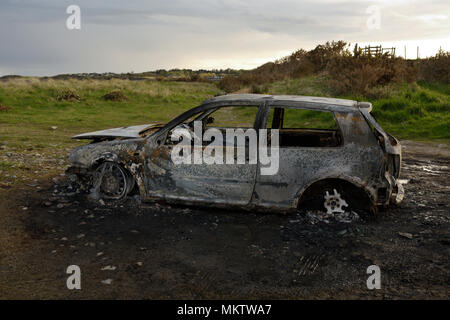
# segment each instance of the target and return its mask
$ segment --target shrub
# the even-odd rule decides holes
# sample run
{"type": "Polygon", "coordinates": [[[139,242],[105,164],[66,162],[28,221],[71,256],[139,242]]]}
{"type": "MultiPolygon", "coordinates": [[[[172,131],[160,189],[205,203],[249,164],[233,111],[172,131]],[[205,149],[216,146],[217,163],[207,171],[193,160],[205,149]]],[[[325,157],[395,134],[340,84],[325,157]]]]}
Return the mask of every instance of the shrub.
{"type": "Polygon", "coordinates": [[[347,53],[330,60],[326,68],[330,79],[329,84],[333,91],[338,94],[343,94],[366,95],[375,87],[388,85],[393,83],[410,82],[416,81],[417,69],[415,65],[409,65],[404,59],[391,57],[386,54],[374,57],[366,56],[355,56],[347,53]]]}
{"type": "Polygon", "coordinates": [[[233,92],[239,90],[242,86],[242,81],[237,77],[229,75],[227,75],[219,82],[218,87],[228,93],[233,92]]]}
{"type": "Polygon", "coordinates": [[[104,100],[113,101],[124,101],[128,100],[128,97],[123,94],[122,92],[118,91],[113,91],[109,93],[104,95],[103,98],[104,100]]]}
{"type": "Polygon", "coordinates": [[[429,82],[439,82],[449,84],[450,82],[450,52],[446,52],[441,49],[435,56],[425,59],[420,60],[419,67],[419,79],[429,82]]]}
{"type": "Polygon", "coordinates": [[[0,104],[0,111],[8,111],[12,109],[11,107],[0,104]]]}
{"type": "Polygon", "coordinates": [[[60,101],[67,101],[76,102],[81,100],[80,96],[76,93],[70,89],[66,88],[59,90],[56,91],[56,99],[60,101]]]}
{"type": "Polygon", "coordinates": [[[261,85],[283,80],[300,78],[311,75],[327,75],[329,80],[327,84],[332,89],[333,94],[348,95],[370,96],[376,98],[381,98],[389,96],[389,91],[383,88],[403,82],[411,83],[421,79],[428,81],[449,83],[450,73],[450,53],[441,51],[434,57],[418,61],[405,60],[399,57],[394,57],[387,53],[374,56],[365,55],[361,49],[356,46],[353,51],[349,51],[349,45],[343,41],[332,41],[316,47],[312,50],[308,51],[301,49],[294,52],[290,55],[275,61],[264,64],[252,70],[242,72],[237,75],[228,75],[220,81],[219,87],[227,92],[233,92],[245,87],[253,91],[259,91],[261,85]]]}
{"type": "Polygon", "coordinates": [[[267,84],[260,85],[254,84],[251,87],[251,93],[260,94],[267,94],[269,90],[269,88],[267,84]]]}

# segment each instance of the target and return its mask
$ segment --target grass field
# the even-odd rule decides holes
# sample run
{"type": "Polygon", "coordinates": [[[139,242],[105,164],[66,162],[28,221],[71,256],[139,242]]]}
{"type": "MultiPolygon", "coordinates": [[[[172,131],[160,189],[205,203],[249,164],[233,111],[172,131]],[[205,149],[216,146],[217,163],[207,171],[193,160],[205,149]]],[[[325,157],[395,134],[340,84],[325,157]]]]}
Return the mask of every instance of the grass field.
{"type": "Polygon", "coordinates": [[[439,84],[415,83],[389,86],[380,88],[373,88],[367,96],[334,96],[326,83],[325,77],[312,76],[299,79],[276,82],[263,89],[270,94],[285,94],[300,95],[323,96],[345,98],[361,101],[370,101],[373,105],[373,113],[377,120],[386,131],[401,139],[407,139],[425,141],[448,142],[450,138],[450,89],[449,85],[439,84]]]}
{"type": "Polygon", "coordinates": [[[165,122],[185,111],[197,105],[205,99],[220,92],[213,84],[189,82],[171,82],[112,80],[52,80],[42,81],[36,78],[18,79],[0,83],[0,105],[9,107],[0,112],[0,143],[4,141],[8,146],[19,149],[31,145],[36,148],[61,147],[74,144],[69,138],[74,134],[120,126],[144,124],[157,121],[165,122]],[[118,101],[104,100],[103,95],[117,91],[124,95],[124,99],[118,101]],[[56,126],[56,130],[49,129],[56,126]]]}
{"type": "MultiPolygon", "coordinates": [[[[220,92],[214,84],[190,82],[171,82],[112,80],[49,80],[43,81],[36,78],[26,78],[0,82],[0,112],[0,142],[18,150],[30,147],[37,148],[63,148],[77,143],[69,138],[78,133],[121,126],[143,124],[156,121],[166,122],[182,112],[197,105],[202,101],[220,92]],[[104,95],[112,92],[121,92],[124,96],[118,101],[105,100],[104,95]]],[[[372,89],[369,97],[342,97],[373,102],[374,108],[373,113],[386,130],[402,139],[446,142],[450,141],[450,90],[448,86],[422,83],[372,89]]],[[[333,96],[322,77],[315,76],[292,80],[276,82],[263,89],[268,93],[275,94],[292,94],[322,96],[333,96]]],[[[314,123],[322,119],[308,119],[314,123]]]]}

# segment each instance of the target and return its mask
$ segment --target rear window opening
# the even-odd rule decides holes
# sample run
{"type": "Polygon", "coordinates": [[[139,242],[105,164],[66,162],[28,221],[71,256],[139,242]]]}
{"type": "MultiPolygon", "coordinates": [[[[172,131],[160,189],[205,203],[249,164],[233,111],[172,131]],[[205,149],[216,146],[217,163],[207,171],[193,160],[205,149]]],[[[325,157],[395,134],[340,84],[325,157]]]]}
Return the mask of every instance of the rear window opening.
{"type": "Polygon", "coordinates": [[[271,108],[268,123],[268,129],[279,129],[280,147],[337,147],[342,145],[342,137],[338,126],[333,114],[327,111],[320,111],[300,109],[280,108],[271,108]]]}

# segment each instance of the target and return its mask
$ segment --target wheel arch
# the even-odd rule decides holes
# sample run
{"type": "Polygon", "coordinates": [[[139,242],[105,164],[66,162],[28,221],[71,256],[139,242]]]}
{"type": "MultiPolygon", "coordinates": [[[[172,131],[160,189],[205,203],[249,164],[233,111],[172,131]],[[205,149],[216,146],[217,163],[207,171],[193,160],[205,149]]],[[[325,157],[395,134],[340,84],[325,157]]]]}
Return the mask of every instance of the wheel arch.
{"type": "Polygon", "coordinates": [[[352,198],[361,197],[361,201],[372,211],[376,212],[375,190],[373,190],[364,183],[358,177],[342,176],[329,176],[327,177],[323,177],[312,181],[300,189],[297,194],[294,206],[298,208],[309,200],[311,196],[317,195],[324,187],[339,186],[348,191],[352,198]]]}
{"type": "Polygon", "coordinates": [[[112,163],[120,167],[120,169],[124,172],[127,183],[127,187],[128,191],[125,194],[129,194],[134,188],[136,184],[137,180],[135,176],[135,172],[133,172],[133,168],[127,165],[126,161],[121,161],[117,155],[113,153],[105,153],[100,156],[95,158],[91,163],[89,170],[92,172],[92,176],[94,180],[91,182],[95,184],[95,173],[102,164],[107,163],[112,163]]]}
{"type": "Polygon", "coordinates": [[[109,152],[105,153],[104,153],[94,158],[91,162],[89,167],[91,170],[95,170],[96,168],[104,162],[114,162],[123,166],[124,166],[122,162],[120,160],[117,154],[109,152]]]}

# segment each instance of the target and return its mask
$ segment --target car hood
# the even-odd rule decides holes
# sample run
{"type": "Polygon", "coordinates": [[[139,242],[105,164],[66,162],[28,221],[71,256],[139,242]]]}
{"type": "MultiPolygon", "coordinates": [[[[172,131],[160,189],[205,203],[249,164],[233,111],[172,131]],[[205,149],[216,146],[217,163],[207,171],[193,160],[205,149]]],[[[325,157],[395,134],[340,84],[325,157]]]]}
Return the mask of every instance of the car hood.
{"type": "Polygon", "coordinates": [[[151,123],[142,125],[121,127],[86,133],[80,134],[72,137],[72,139],[89,139],[110,138],[136,138],[143,137],[140,135],[149,130],[158,128],[162,126],[162,123],[151,123]]]}

